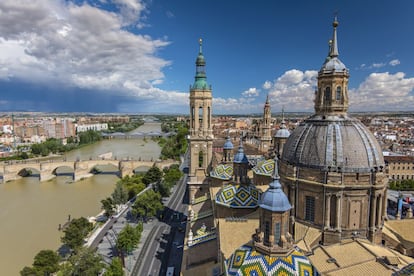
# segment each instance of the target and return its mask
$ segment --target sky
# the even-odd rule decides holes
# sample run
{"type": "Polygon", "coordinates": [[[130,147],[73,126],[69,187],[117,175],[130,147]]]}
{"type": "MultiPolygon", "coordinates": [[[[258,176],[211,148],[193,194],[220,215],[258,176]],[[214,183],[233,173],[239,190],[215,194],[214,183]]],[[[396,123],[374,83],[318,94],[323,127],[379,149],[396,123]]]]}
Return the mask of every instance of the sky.
{"type": "Polygon", "coordinates": [[[332,36],[334,15],[339,19],[338,38],[339,57],[350,71],[349,89],[350,111],[414,111],[414,1],[408,0],[387,1],[383,0],[310,1],[240,0],[81,0],[0,0],[0,111],[81,112],[141,114],[146,113],[164,113],[187,114],[189,110],[189,89],[194,80],[196,59],[199,49],[199,38],[203,39],[202,49],[206,60],[207,80],[213,90],[213,114],[250,114],[263,112],[264,101],[268,95],[273,112],[313,112],[313,100],[317,82],[317,74],[328,53],[328,42],[332,36]]]}

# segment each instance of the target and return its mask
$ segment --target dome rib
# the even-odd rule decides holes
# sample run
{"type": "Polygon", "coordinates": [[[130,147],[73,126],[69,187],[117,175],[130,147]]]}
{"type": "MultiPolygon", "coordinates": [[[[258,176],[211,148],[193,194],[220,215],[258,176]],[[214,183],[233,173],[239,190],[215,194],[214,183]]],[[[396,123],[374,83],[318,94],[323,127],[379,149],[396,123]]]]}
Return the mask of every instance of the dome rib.
{"type": "Polygon", "coordinates": [[[373,168],[384,165],[381,149],[375,138],[365,126],[360,121],[348,117],[343,119],[333,120],[320,120],[311,117],[297,127],[292,133],[286,143],[282,156],[282,161],[301,167],[314,168],[325,170],[339,170],[345,172],[370,172],[373,168]]]}

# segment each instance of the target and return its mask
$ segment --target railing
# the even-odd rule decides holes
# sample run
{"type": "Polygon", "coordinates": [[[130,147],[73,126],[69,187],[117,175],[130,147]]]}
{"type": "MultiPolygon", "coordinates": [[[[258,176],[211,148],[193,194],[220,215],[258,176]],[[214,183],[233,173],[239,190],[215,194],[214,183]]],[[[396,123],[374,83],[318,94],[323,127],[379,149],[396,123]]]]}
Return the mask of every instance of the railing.
{"type": "Polygon", "coordinates": [[[192,202],[192,204],[196,204],[209,200],[207,199],[211,199],[210,198],[209,194],[206,194],[202,196],[194,199],[192,202]]]}
{"type": "Polygon", "coordinates": [[[189,244],[190,247],[198,244],[212,240],[217,238],[217,234],[214,232],[206,232],[205,234],[199,235],[194,237],[192,241],[191,245],[189,244]]]}
{"type": "Polygon", "coordinates": [[[208,217],[213,215],[213,210],[210,210],[206,211],[194,214],[194,217],[190,220],[193,222],[203,218],[208,217]]]}

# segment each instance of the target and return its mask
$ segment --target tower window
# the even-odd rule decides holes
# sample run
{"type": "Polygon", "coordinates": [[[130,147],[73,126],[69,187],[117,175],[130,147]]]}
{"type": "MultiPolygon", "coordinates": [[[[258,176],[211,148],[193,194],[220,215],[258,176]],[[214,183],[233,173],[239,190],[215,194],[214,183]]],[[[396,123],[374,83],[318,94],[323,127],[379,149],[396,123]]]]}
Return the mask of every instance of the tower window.
{"type": "Polygon", "coordinates": [[[325,102],[330,103],[331,99],[331,91],[330,87],[326,87],[325,90],[325,102]]]}
{"type": "Polygon", "coordinates": [[[204,128],[203,123],[203,108],[201,107],[199,107],[199,128],[202,129],[204,128]]]}
{"type": "Polygon", "coordinates": [[[269,241],[269,239],[270,225],[268,221],[266,221],[265,224],[264,238],[264,242],[268,243],[269,241]]]}
{"type": "Polygon", "coordinates": [[[305,199],[305,220],[309,221],[314,222],[315,216],[315,197],[311,196],[306,196],[305,199]]]}
{"type": "Polygon", "coordinates": [[[339,85],[336,90],[336,100],[339,101],[341,100],[341,88],[339,85]]]}
{"type": "Polygon", "coordinates": [[[201,168],[202,167],[204,162],[203,163],[204,159],[203,153],[201,150],[199,153],[199,167],[201,168]]]}
{"type": "Polygon", "coordinates": [[[281,232],[280,234],[281,227],[280,229],[280,224],[278,221],[276,224],[275,222],[274,235],[274,244],[278,244],[280,240],[281,232]]]}

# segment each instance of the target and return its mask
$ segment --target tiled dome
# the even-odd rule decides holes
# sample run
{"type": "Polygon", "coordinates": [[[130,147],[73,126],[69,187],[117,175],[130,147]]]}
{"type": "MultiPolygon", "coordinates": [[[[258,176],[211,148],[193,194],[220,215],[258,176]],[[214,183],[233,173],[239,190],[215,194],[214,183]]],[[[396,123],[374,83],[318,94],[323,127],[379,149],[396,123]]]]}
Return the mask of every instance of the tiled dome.
{"type": "Polygon", "coordinates": [[[343,118],[336,117],[331,120],[315,115],[301,123],[292,133],[286,142],[282,157],[283,162],[300,167],[347,172],[369,172],[374,169],[384,165],[382,151],[377,141],[371,132],[358,120],[347,117],[343,118]]]}
{"type": "Polygon", "coordinates": [[[286,256],[272,256],[264,255],[257,251],[253,246],[247,244],[240,247],[225,261],[226,269],[226,275],[261,275],[265,276],[272,275],[305,275],[307,276],[320,275],[312,265],[306,256],[298,249],[294,249],[291,253],[286,256]]]}

